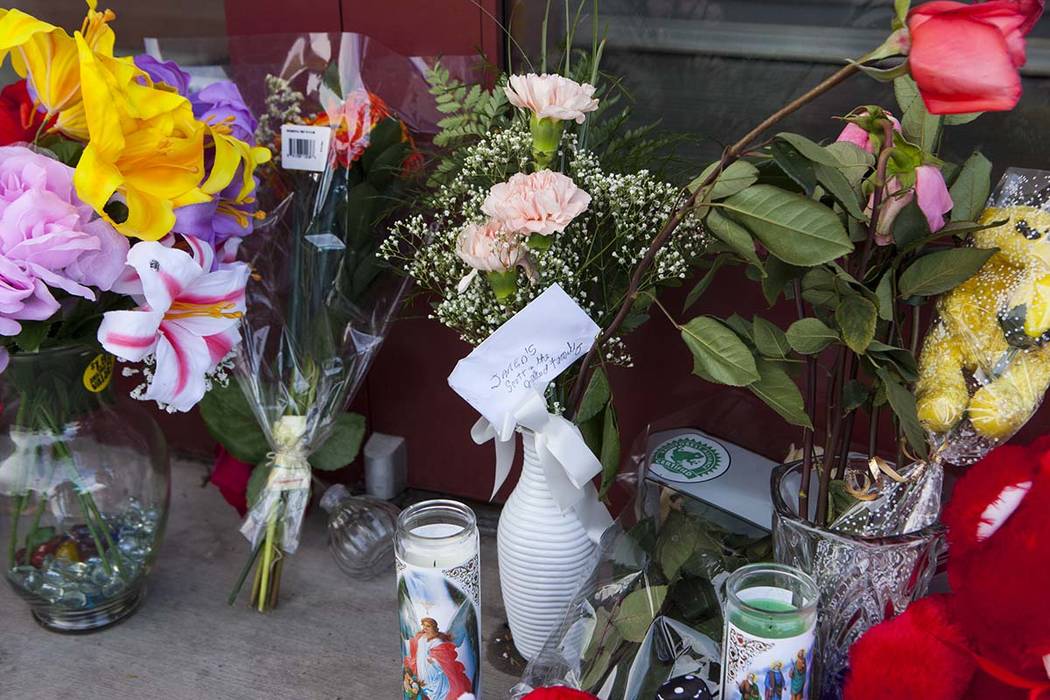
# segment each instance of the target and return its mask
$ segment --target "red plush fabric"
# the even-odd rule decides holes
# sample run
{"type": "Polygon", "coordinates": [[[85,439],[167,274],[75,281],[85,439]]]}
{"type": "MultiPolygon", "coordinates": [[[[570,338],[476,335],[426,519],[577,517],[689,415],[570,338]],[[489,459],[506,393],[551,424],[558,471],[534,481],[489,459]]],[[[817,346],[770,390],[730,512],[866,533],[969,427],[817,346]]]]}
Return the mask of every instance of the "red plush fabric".
{"type": "Polygon", "coordinates": [[[886,697],[932,700],[1050,700],[1050,679],[1042,658],[1050,652],[1050,463],[1050,436],[1044,436],[1028,447],[1002,446],[973,467],[960,479],[943,514],[950,546],[948,571],[953,593],[917,601],[898,617],[872,629],[851,649],[851,667],[845,690],[846,700],[865,700],[886,697]]]}
{"type": "Polygon", "coordinates": [[[886,700],[890,699],[957,700],[963,696],[971,681],[974,666],[965,648],[965,639],[960,630],[950,621],[946,596],[933,596],[913,603],[905,613],[870,630],[850,650],[850,672],[844,690],[845,700],[886,700]]]}
{"type": "Polygon", "coordinates": [[[593,695],[582,691],[560,686],[537,689],[524,696],[523,700],[599,700],[593,695]]]}

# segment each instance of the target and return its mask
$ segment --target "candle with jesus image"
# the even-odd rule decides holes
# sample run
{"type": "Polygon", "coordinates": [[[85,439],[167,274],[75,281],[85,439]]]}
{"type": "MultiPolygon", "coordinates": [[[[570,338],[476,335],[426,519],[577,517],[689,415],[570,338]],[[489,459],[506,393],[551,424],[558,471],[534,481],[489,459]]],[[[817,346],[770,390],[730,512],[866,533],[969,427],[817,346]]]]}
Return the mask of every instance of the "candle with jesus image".
{"type": "Polygon", "coordinates": [[[404,700],[475,700],[480,697],[480,577],[479,538],[474,513],[464,504],[448,500],[433,500],[413,505],[400,514],[395,538],[400,627],[402,643],[402,689],[404,700]]]}
{"type": "Polygon", "coordinates": [[[795,568],[783,565],[762,563],[741,567],[725,581],[725,627],[722,670],[722,698],[729,700],[806,700],[810,697],[814,642],[817,617],[818,590],[812,578],[795,568]]]}

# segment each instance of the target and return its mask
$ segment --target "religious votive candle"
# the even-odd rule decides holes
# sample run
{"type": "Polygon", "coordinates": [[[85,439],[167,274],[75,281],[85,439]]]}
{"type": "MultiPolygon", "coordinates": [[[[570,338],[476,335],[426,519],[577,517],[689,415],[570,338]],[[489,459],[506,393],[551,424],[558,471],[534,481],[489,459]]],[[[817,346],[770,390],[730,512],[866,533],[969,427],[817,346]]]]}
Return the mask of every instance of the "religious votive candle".
{"type": "Polygon", "coordinates": [[[726,700],[760,700],[764,698],[809,700],[819,593],[814,580],[803,572],[790,566],[761,563],[742,567],[729,576],[725,583],[723,656],[722,661],[722,697],[726,700]]]}
{"type": "Polygon", "coordinates": [[[473,511],[464,504],[449,500],[432,500],[416,504],[400,512],[395,539],[399,612],[403,664],[402,673],[403,697],[407,700],[434,698],[453,700],[471,700],[481,697],[480,626],[480,578],[479,535],[473,511]]]}

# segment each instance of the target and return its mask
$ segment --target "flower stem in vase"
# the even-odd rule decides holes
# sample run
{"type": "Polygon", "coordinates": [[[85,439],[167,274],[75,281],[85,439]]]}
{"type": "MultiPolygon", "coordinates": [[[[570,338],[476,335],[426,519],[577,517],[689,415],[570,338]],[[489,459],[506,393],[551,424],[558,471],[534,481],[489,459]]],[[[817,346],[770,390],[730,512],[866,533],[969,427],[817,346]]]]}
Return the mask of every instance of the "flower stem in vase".
{"type": "Polygon", "coordinates": [[[253,605],[261,612],[266,612],[276,606],[276,599],[273,593],[279,589],[280,561],[283,557],[278,547],[275,543],[279,517],[284,505],[283,499],[277,504],[268,520],[262,550],[263,559],[259,566],[258,575],[258,588],[253,593],[253,605]]]}
{"type": "MultiPolygon", "coordinates": [[[[18,564],[15,560],[17,551],[18,529],[18,524],[20,516],[25,507],[28,496],[28,492],[19,496],[12,511],[11,518],[11,533],[8,546],[8,567],[12,568],[18,564]]],[[[26,555],[28,559],[28,550],[26,555]]]]}

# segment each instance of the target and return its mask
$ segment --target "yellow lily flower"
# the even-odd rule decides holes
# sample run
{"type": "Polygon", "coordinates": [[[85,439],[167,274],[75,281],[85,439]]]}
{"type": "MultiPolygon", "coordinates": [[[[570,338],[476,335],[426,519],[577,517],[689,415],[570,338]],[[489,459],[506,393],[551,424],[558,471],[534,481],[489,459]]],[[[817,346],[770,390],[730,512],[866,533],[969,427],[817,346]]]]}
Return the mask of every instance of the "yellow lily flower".
{"type": "MultiPolygon", "coordinates": [[[[78,141],[89,137],[81,98],[79,57],[76,42],[63,29],[37,19],[17,9],[10,9],[0,14],[0,63],[10,54],[15,72],[29,81],[39,103],[47,111],[48,117],[58,115],[53,128],[78,141]]],[[[108,24],[116,17],[111,10],[97,11],[97,0],[87,0],[88,12],[81,28],[81,33],[91,50],[111,58],[116,37],[108,24]]],[[[120,59],[127,63],[132,59],[120,59]]]]}
{"type": "Polygon", "coordinates": [[[158,240],[168,233],[175,223],[174,205],[208,201],[209,196],[197,187],[205,173],[203,160],[205,125],[195,120],[188,100],[172,92],[155,88],[138,80],[143,74],[134,64],[95,53],[79,32],[74,35],[79,54],[82,97],[89,139],[75,172],[74,183],[79,196],[125,235],[146,240],[158,240]],[[117,222],[104,209],[114,195],[127,206],[127,219],[117,222]]]}
{"type": "Polygon", "coordinates": [[[256,168],[270,160],[271,156],[269,149],[259,146],[252,146],[232,135],[229,126],[223,123],[208,123],[207,127],[214,150],[214,163],[206,180],[201,184],[200,189],[210,195],[218,194],[228,186],[236,176],[238,168],[243,164],[242,179],[242,186],[234,201],[240,204],[254,189],[253,175],[256,168]]]}

